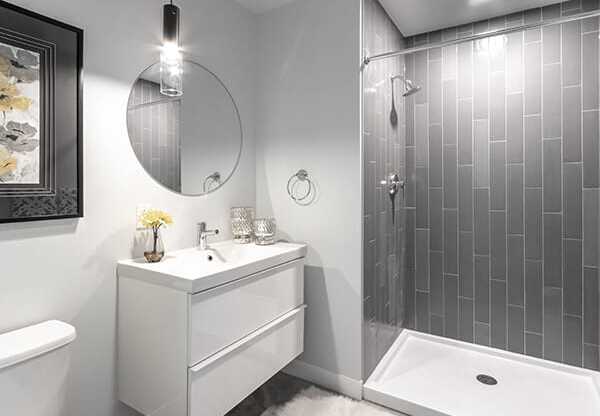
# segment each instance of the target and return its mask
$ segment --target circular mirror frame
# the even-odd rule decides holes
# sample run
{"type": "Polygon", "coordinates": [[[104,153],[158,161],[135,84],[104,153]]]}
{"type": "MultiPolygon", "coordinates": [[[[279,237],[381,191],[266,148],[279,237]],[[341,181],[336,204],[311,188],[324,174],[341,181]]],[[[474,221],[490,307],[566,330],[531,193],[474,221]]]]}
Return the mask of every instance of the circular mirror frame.
{"type": "Polygon", "coordinates": [[[162,187],[178,195],[190,197],[200,197],[208,195],[217,191],[227,184],[239,167],[244,146],[244,140],[243,127],[240,112],[237,103],[230,91],[222,80],[212,71],[203,65],[194,60],[194,56],[185,54],[183,58],[183,62],[197,66],[205,71],[215,79],[224,90],[231,101],[237,119],[240,135],[240,141],[239,150],[233,166],[231,170],[224,180],[216,187],[204,193],[194,194],[189,194],[177,191],[170,188],[162,183],[157,179],[144,167],[133,146],[129,131],[129,103],[134,87],[141,75],[159,63],[159,61],[154,62],[146,67],[138,74],[130,88],[127,102],[126,115],[126,126],[130,147],[137,160],[144,172],[154,180],[158,184],[162,187]]]}

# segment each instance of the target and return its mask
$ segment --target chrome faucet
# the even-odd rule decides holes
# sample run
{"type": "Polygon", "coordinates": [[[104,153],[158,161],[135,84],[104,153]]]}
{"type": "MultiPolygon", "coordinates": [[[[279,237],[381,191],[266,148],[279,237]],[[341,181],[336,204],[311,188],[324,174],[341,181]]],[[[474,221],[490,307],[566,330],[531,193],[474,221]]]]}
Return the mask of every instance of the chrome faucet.
{"type": "Polygon", "coordinates": [[[212,230],[208,230],[206,222],[202,222],[198,224],[198,243],[200,250],[207,250],[209,247],[207,239],[210,236],[219,235],[219,229],[212,230]]]}

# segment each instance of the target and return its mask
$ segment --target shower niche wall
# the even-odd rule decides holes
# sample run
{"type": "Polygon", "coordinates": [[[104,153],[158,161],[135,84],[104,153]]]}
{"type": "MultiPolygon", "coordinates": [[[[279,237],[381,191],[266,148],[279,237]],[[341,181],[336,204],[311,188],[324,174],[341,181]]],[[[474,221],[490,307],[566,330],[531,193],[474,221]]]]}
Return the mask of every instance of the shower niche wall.
{"type": "MultiPolygon", "coordinates": [[[[598,371],[600,354],[599,319],[600,216],[599,127],[599,20],[595,17],[445,46],[376,61],[364,66],[364,377],[365,381],[397,336],[405,328],[598,371]],[[391,171],[406,179],[406,188],[396,198],[394,209],[382,183],[391,171]],[[403,73],[422,90],[404,99],[399,83],[392,101],[390,77],[403,73]]],[[[364,0],[364,43],[367,55],[429,45],[502,28],[507,28],[597,10],[598,1],[571,1],[434,32],[405,38],[376,0],[364,0]]]]}

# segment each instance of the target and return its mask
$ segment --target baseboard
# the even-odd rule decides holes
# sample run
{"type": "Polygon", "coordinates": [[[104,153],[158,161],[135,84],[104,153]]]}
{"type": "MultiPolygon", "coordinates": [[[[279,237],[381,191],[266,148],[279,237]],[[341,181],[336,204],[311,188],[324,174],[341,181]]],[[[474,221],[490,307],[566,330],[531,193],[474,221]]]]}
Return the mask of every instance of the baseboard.
{"type": "Polygon", "coordinates": [[[299,360],[295,360],[281,371],[287,374],[310,382],[314,384],[339,393],[357,400],[362,400],[362,388],[363,384],[361,380],[356,380],[340,374],[333,373],[320,367],[299,360]]]}

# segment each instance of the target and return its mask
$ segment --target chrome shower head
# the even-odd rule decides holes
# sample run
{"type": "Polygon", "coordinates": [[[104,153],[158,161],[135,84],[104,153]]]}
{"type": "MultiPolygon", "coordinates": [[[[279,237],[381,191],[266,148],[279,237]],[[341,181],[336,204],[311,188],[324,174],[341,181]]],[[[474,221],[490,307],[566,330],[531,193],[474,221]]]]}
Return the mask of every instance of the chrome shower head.
{"type": "Polygon", "coordinates": [[[400,79],[402,80],[404,84],[404,88],[403,97],[407,97],[412,95],[420,91],[421,91],[421,86],[414,84],[412,80],[408,79],[403,75],[397,75],[391,78],[392,84],[396,79],[400,79]]]}

